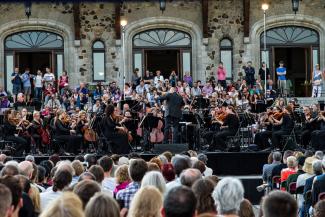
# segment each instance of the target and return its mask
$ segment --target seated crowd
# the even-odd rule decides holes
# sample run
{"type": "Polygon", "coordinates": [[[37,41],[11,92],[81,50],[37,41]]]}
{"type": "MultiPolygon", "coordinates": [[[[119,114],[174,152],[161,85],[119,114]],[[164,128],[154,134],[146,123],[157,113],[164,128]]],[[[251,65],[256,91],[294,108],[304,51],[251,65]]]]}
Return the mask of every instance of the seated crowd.
{"type": "MultiPolygon", "coordinates": [[[[138,217],[187,217],[198,216],[203,217],[218,216],[233,217],[231,216],[250,217],[255,216],[253,206],[244,196],[244,187],[238,179],[230,177],[219,179],[207,165],[207,156],[193,151],[189,151],[173,156],[169,151],[154,157],[147,162],[134,153],[127,157],[118,155],[104,156],[98,159],[95,155],[76,156],[72,162],[62,159],[57,155],[50,156],[48,160],[36,162],[34,157],[30,155],[26,156],[25,160],[20,162],[15,161],[12,157],[1,154],[0,159],[1,170],[0,177],[0,217],[16,216],[25,217],[31,217],[35,216],[46,217],[117,217],[121,216],[138,217]]],[[[321,196],[325,189],[324,180],[325,161],[321,152],[303,154],[298,152],[286,151],[281,163],[281,153],[275,152],[270,155],[270,161],[263,169],[263,178],[266,183],[270,183],[273,190],[262,199],[259,216],[272,217],[290,217],[303,216],[302,211],[307,209],[306,203],[307,199],[300,196],[311,190],[310,210],[315,217],[325,216],[325,202],[321,196]],[[296,183],[297,189],[304,185],[304,191],[298,194],[297,201],[293,194],[290,183],[296,183]],[[281,190],[276,190],[277,186],[273,186],[272,177],[280,175],[281,190]]]]}

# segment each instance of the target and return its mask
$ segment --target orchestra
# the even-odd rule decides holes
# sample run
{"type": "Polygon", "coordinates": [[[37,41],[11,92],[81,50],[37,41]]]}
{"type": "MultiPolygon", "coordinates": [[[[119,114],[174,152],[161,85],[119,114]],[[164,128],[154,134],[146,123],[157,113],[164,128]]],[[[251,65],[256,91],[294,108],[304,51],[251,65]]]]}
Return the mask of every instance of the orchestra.
{"type": "MultiPolygon", "coordinates": [[[[50,148],[54,149],[59,147],[50,147],[52,139],[59,141],[61,148],[67,153],[76,153],[98,150],[101,137],[105,139],[110,149],[102,150],[120,154],[127,154],[135,147],[140,147],[145,151],[152,151],[155,144],[184,142],[188,143],[189,147],[201,150],[216,151],[228,151],[230,145],[229,138],[238,134],[240,128],[246,127],[251,130],[252,143],[256,144],[259,151],[276,149],[283,150],[285,146],[284,137],[289,137],[295,127],[299,128],[297,132],[297,143],[304,149],[312,148],[316,150],[325,147],[325,112],[320,110],[318,106],[314,105],[310,107],[305,106],[301,108],[293,102],[289,102],[279,97],[266,111],[258,114],[251,113],[250,109],[256,105],[254,103],[244,107],[242,101],[238,106],[228,105],[227,102],[232,102],[230,96],[222,98],[217,94],[204,97],[198,96],[184,100],[181,93],[171,87],[170,92],[158,96],[155,91],[154,97],[142,97],[138,96],[134,99],[115,102],[109,96],[104,94],[101,99],[96,99],[96,112],[91,113],[87,111],[78,109],[65,111],[57,106],[47,106],[41,111],[28,112],[26,107],[21,107],[19,112],[11,109],[6,112],[4,120],[5,139],[14,143],[15,152],[18,156],[31,151],[42,154],[50,148]],[[249,123],[245,125],[247,117],[252,117],[249,123]]],[[[17,102],[21,101],[19,96],[17,102]]],[[[241,99],[246,98],[242,95],[241,99]]]]}

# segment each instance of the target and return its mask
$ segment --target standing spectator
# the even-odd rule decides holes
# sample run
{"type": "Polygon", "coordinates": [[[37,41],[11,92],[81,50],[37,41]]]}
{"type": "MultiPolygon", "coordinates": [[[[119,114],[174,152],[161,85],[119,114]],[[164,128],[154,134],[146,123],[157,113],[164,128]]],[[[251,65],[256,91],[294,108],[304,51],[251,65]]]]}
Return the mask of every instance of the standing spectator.
{"type": "Polygon", "coordinates": [[[184,82],[188,83],[188,84],[191,88],[193,85],[193,80],[191,74],[190,76],[190,72],[186,71],[184,76],[183,79],[184,82]]]}
{"type": "Polygon", "coordinates": [[[116,195],[116,199],[121,202],[123,206],[121,208],[123,207],[129,209],[131,201],[133,198],[136,192],[140,189],[141,181],[148,169],[148,166],[146,162],[142,159],[132,159],[130,163],[129,172],[130,178],[131,176],[132,181],[124,190],[120,190],[116,195]]]}
{"type": "Polygon", "coordinates": [[[175,87],[177,82],[178,82],[178,76],[176,74],[175,70],[172,70],[171,75],[169,77],[169,82],[172,87],[175,87]]]}
{"type": "Polygon", "coordinates": [[[278,78],[278,89],[279,89],[281,94],[286,94],[287,89],[286,80],[286,68],[284,67],[284,63],[285,62],[281,61],[279,62],[279,66],[276,70],[276,71],[278,78]]]}
{"type": "Polygon", "coordinates": [[[247,86],[250,88],[252,88],[255,83],[255,69],[256,68],[252,67],[252,63],[253,62],[249,61],[248,60],[247,65],[244,70],[245,70],[245,77],[246,75],[245,79],[247,83],[247,86]]]}
{"type": "Polygon", "coordinates": [[[190,188],[183,186],[179,186],[170,190],[167,194],[164,201],[163,208],[161,212],[163,217],[191,217],[195,216],[197,200],[193,192],[190,188]]]}
{"type": "Polygon", "coordinates": [[[46,67],[46,73],[45,73],[43,78],[45,83],[44,84],[46,88],[48,85],[49,84],[53,85],[52,86],[54,85],[55,77],[53,73],[51,72],[50,68],[46,67]]]}
{"type": "Polygon", "coordinates": [[[156,72],[156,76],[154,78],[154,84],[157,88],[158,86],[159,81],[164,82],[164,78],[161,74],[160,70],[157,70],[156,72]]]}
{"type": "Polygon", "coordinates": [[[315,97],[319,97],[321,96],[322,88],[322,81],[323,83],[322,74],[322,70],[321,72],[319,64],[316,64],[315,67],[315,69],[313,73],[313,83],[312,96],[315,97]]]}
{"type": "Polygon", "coordinates": [[[148,71],[150,70],[146,70],[146,71],[143,77],[142,76],[142,80],[144,80],[145,84],[151,84],[153,80],[153,78],[150,72],[148,71]]]}
{"type": "MultiPolygon", "coordinates": [[[[269,79],[270,81],[270,72],[269,67],[268,69],[265,62],[262,62],[262,66],[259,70],[259,79],[264,90],[265,82],[267,82],[269,79]],[[266,74],[266,78],[265,76],[266,74]]],[[[268,87],[267,88],[268,90],[268,87]]]]}
{"type": "Polygon", "coordinates": [[[135,89],[137,85],[139,85],[141,77],[139,75],[139,69],[137,68],[135,68],[131,77],[132,90],[133,89],[135,89]]]}
{"type": "Polygon", "coordinates": [[[24,90],[25,98],[26,102],[29,102],[31,93],[31,80],[30,69],[28,68],[26,68],[24,73],[23,73],[21,77],[22,77],[23,86],[24,90]]]}
{"type": "Polygon", "coordinates": [[[11,79],[13,86],[12,92],[14,96],[13,95],[14,104],[16,101],[18,93],[22,92],[21,91],[21,89],[22,81],[19,73],[19,69],[17,66],[14,70],[14,71],[11,75],[11,79]]]}
{"type": "Polygon", "coordinates": [[[43,99],[42,98],[42,94],[43,82],[43,78],[42,73],[39,69],[37,72],[37,74],[34,78],[35,86],[35,98],[37,98],[39,100],[43,99]]]}
{"type": "Polygon", "coordinates": [[[69,83],[69,78],[67,74],[67,72],[65,69],[62,74],[59,78],[59,91],[61,91],[61,89],[65,87],[65,85],[69,83]]]}
{"type": "Polygon", "coordinates": [[[265,198],[262,203],[262,212],[264,217],[296,217],[297,215],[297,203],[293,197],[293,196],[286,192],[278,191],[272,191],[272,192],[268,194],[265,198]]]}
{"type": "Polygon", "coordinates": [[[227,71],[226,73],[226,68],[224,68],[223,63],[224,62],[220,62],[218,67],[217,72],[218,83],[220,83],[223,88],[226,89],[227,85],[226,87],[226,77],[227,71]]]}

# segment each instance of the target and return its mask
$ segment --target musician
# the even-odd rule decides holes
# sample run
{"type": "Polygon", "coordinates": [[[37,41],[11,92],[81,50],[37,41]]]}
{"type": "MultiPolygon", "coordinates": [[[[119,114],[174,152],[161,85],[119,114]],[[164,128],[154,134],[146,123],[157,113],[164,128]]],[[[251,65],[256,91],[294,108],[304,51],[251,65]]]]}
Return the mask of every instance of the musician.
{"type": "Polygon", "coordinates": [[[35,141],[36,146],[41,153],[42,145],[42,141],[40,131],[42,130],[43,126],[43,120],[41,118],[40,112],[38,111],[34,111],[33,114],[33,120],[29,128],[29,132],[33,140],[34,143],[35,141]]]}
{"type": "Polygon", "coordinates": [[[259,118],[259,126],[264,129],[264,130],[257,133],[256,134],[254,138],[254,144],[255,144],[260,148],[258,149],[263,150],[269,147],[270,147],[269,140],[272,136],[272,130],[273,126],[272,123],[274,122],[271,122],[270,117],[272,114],[272,108],[267,108],[266,112],[259,118]]]}
{"type": "Polygon", "coordinates": [[[169,134],[169,130],[172,128],[173,135],[172,136],[172,142],[177,144],[178,140],[178,134],[179,122],[182,116],[182,114],[181,107],[185,105],[182,97],[178,94],[176,92],[174,87],[171,87],[169,93],[165,95],[158,98],[161,102],[165,100],[166,100],[165,118],[164,139],[164,143],[168,143],[169,134]]]}
{"type": "Polygon", "coordinates": [[[76,134],[76,123],[71,122],[71,120],[69,116],[64,112],[60,112],[59,114],[59,118],[56,119],[54,124],[55,130],[54,135],[55,133],[55,138],[60,141],[62,141],[67,144],[67,151],[70,153],[78,154],[78,148],[79,148],[82,141],[82,137],[77,135],[76,134]]]}
{"type": "Polygon", "coordinates": [[[17,156],[22,156],[22,155],[24,151],[27,147],[28,146],[28,142],[25,138],[21,137],[18,136],[17,127],[20,121],[16,116],[15,111],[11,109],[10,109],[6,111],[4,115],[4,120],[3,133],[5,140],[15,143],[15,146],[12,148],[15,148],[14,153],[17,156]]]}
{"type": "Polygon", "coordinates": [[[128,142],[128,136],[126,130],[121,125],[121,123],[126,120],[124,119],[123,118],[120,122],[118,119],[118,109],[113,106],[115,105],[109,104],[106,108],[105,112],[106,116],[102,121],[101,125],[103,134],[107,139],[113,143],[111,149],[112,147],[112,152],[118,154],[127,154],[130,152],[130,148],[128,142]]]}
{"type": "Polygon", "coordinates": [[[320,111],[317,118],[318,127],[317,125],[317,130],[313,131],[311,134],[311,144],[315,151],[316,150],[324,150],[325,148],[325,116],[324,111],[320,111]]]}
{"type": "Polygon", "coordinates": [[[304,107],[303,108],[304,117],[303,122],[303,127],[301,135],[301,146],[305,148],[309,145],[309,143],[311,140],[311,134],[316,128],[316,124],[317,120],[316,116],[312,114],[311,109],[308,107],[306,106],[304,107]]]}
{"type": "Polygon", "coordinates": [[[219,122],[223,125],[220,128],[220,132],[216,133],[213,137],[213,140],[209,148],[210,151],[214,151],[215,149],[224,150],[226,149],[226,141],[228,136],[232,136],[236,135],[237,132],[240,124],[238,116],[236,112],[232,106],[228,106],[226,110],[226,114],[227,114],[225,119],[224,122],[219,122]]]}
{"type": "Polygon", "coordinates": [[[281,126],[281,129],[277,131],[273,132],[272,137],[272,146],[276,148],[280,148],[280,144],[281,138],[283,135],[289,135],[293,129],[294,128],[294,124],[292,107],[290,106],[286,106],[283,110],[283,115],[281,119],[279,120],[278,121],[275,117],[271,117],[274,122],[273,124],[276,126],[281,126]]]}

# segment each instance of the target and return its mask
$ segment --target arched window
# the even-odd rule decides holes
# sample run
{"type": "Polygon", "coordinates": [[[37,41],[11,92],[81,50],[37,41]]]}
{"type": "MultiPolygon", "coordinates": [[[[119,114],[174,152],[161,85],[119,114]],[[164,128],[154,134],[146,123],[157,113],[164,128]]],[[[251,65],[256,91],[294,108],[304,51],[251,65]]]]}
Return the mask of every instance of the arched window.
{"type": "Polygon", "coordinates": [[[101,41],[95,41],[93,44],[92,48],[93,68],[93,80],[96,81],[104,81],[105,79],[105,46],[103,42],[101,41]]]}
{"type": "Polygon", "coordinates": [[[226,77],[228,78],[232,78],[232,69],[233,59],[232,61],[233,51],[232,42],[230,39],[226,38],[225,38],[220,41],[220,61],[224,63],[223,64],[226,69],[227,74],[226,77]]]}

